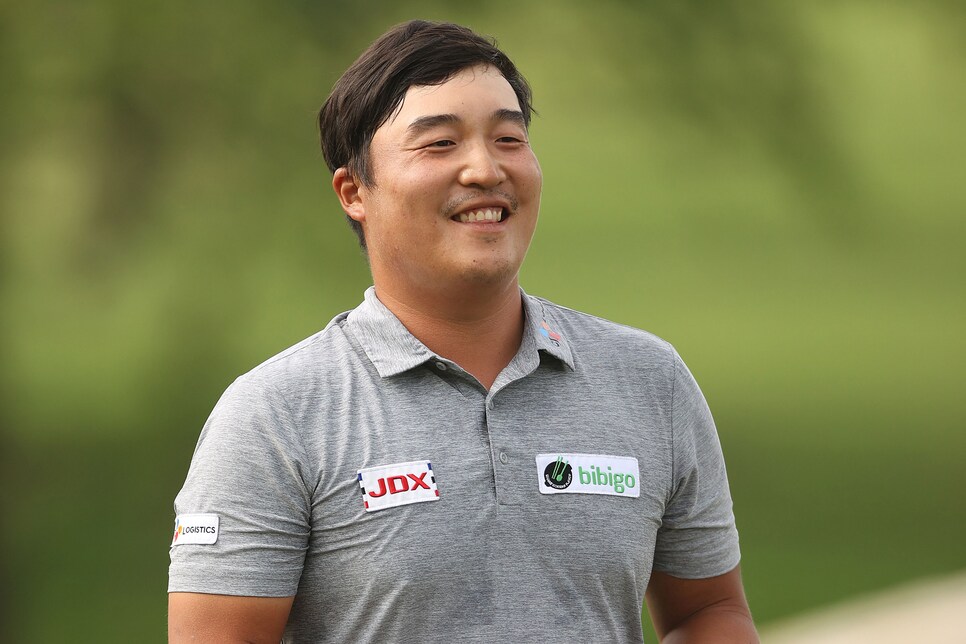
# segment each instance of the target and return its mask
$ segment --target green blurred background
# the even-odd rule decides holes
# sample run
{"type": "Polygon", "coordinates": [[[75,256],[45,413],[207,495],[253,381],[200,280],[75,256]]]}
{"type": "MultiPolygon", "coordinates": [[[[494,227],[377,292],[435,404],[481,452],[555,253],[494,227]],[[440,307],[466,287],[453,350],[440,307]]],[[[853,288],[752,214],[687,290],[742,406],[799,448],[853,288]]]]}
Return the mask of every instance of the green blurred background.
{"type": "Polygon", "coordinates": [[[448,2],[44,2],[0,2],[0,410],[3,507],[0,640],[19,642],[143,642],[164,640],[166,570],[174,501],[206,414],[231,379],[356,305],[370,280],[333,195],[317,143],[314,114],[341,71],[386,27],[412,17],[454,20],[495,36],[533,84],[538,111],[531,136],[545,173],[542,219],[522,279],[529,292],[657,333],[675,344],[697,376],[714,411],[727,456],[742,538],[746,588],[759,624],[902,582],[966,568],[965,440],[966,304],[966,4],[940,1],[700,2],[484,2],[453,9],[448,2]]]}

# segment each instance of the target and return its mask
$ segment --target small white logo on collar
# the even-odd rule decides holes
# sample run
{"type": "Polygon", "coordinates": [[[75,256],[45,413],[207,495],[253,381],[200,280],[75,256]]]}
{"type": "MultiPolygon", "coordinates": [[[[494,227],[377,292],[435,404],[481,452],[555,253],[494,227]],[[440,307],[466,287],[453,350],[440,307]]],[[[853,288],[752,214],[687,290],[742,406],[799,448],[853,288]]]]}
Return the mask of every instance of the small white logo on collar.
{"type": "Polygon", "coordinates": [[[536,455],[537,474],[539,491],[543,494],[592,494],[611,495],[636,498],[640,495],[639,481],[640,477],[638,460],[634,457],[626,457],[603,455],[564,453],[553,453],[536,455]]]}
{"type": "Polygon", "coordinates": [[[358,471],[358,479],[362,494],[366,511],[370,512],[415,503],[438,500],[439,494],[431,462],[427,461],[414,461],[410,462],[365,468],[358,471]]]}
{"type": "Polygon", "coordinates": [[[172,546],[189,544],[208,545],[217,543],[219,528],[219,517],[215,514],[183,514],[176,517],[172,546]]]}

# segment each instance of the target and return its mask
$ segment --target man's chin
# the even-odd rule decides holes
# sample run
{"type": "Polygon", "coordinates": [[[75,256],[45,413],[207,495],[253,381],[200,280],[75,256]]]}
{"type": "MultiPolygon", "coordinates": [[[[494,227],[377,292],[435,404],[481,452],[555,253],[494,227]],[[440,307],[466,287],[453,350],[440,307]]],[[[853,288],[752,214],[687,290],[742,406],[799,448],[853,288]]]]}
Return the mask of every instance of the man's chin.
{"type": "Polygon", "coordinates": [[[464,265],[457,274],[457,281],[469,287],[498,287],[516,279],[520,269],[520,263],[503,260],[498,262],[488,261],[472,261],[464,265]]]}

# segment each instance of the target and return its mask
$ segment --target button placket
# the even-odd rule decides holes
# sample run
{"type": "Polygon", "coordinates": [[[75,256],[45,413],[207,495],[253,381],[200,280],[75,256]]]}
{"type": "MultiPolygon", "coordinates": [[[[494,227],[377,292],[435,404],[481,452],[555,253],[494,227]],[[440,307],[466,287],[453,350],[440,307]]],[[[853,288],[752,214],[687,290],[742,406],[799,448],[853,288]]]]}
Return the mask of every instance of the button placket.
{"type": "Polygon", "coordinates": [[[496,406],[490,397],[484,406],[487,431],[493,455],[493,473],[498,505],[514,505],[518,503],[519,492],[514,487],[514,462],[512,458],[512,449],[507,449],[506,433],[496,406]]]}

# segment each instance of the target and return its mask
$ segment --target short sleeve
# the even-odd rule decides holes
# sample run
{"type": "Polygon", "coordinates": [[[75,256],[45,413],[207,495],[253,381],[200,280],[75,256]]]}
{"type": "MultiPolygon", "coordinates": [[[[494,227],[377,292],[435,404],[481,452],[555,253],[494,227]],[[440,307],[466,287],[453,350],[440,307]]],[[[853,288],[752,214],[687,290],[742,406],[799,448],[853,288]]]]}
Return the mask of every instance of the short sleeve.
{"type": "Polygon", "coordinates": [[[654,569],[682,578],[694,579],[711,577],[726,573],[739,564],[740,552],[725,464],[713,419],[705,399],[693,377],[676,352],[674,358],[675,367],[672,400],[673,461],[671,491],[655,547],[654,569]]]}
{"type": "Polygon", "coordinates": [[[306,465],[301,442],[285,400],[275,387],[249,374],[236,381],[220,399],[205,425],[194,453],[185,484],[175,500],[175,515],[213,514],[218,516],[218,532],[215,544],[171,543],[168,591],[253,596],[281,597],[295,595],[302,570],[310,529],[310,495],[305,483],[306,465]]]}

